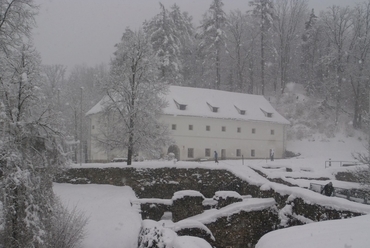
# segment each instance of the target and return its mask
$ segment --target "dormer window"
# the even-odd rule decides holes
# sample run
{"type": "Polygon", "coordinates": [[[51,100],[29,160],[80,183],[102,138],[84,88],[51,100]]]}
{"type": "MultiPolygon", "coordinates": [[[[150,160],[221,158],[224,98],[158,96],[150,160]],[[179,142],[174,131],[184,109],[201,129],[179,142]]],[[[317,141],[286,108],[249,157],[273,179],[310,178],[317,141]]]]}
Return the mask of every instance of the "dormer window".
{"type": "Polygon", "coordinates": [[[266,117],[271,118],[273,115],[273,113],[265,111],[266,110],[261,109],[261,110],[264,114],[266,117]]]}
{"type": "Polygon", "coordinates": [[[219,108],[220,107],[215,107],[211,105],[211,104],[207,102],[207,104],[212,112],[213,112],[217,113],[219,108]]]}
{"type": "Polygon", "coordinates": [[[188,105],[180,103],[175,100],[174,101],[175,103],[177,108],[180,110],[186,110],[186,106],[188,105]]]}
{"type": "Polygon", "coordinates": [[[245,115],[246,114],[246,110],[243,110],[234,105],[234,106],[240,115],[245,115]]]}

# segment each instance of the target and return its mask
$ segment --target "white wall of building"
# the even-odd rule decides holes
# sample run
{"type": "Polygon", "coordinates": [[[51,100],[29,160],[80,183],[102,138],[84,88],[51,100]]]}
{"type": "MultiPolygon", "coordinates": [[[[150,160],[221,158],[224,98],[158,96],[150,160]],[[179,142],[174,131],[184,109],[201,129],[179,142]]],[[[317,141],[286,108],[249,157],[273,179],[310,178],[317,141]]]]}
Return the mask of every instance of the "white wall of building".
{"type": "MultiPolygon", "coordinates": [[[[284,135],[284,124],[268,122],[208,118],[185,116],[163,115],[161,118],[161,122],[168,126],[172,138],[179,149],[179,160],[185,160],[214,159],[214,151],[217,151],[219,159],[222,159],[224,154],[225,159],[239,159],[268,158],[270,153],[270,149],[274,149],[275,158],[282,158],[285,152],[284,135]],[[189,156],[189,149],[193,149],[193,157],[189,156]],[[209,149],[209,156],[206,156],[206,149],[209,149]],[[252,156],[252,150],[254,150],[254,156],[252,156]],[[188,127],[192,125],[192,130],[188,127]],[[209,125],[209,131],[206,130],[209,125]],[[174,125],[175,130],[172,130],[174,125]]],[[[90,139],[88,142],[89,161],[109,161],[116,157],[125,157],[126,149],[118,150],[110,150],[99,144],[96,139],[100,134],[99,127],[103,122],[99,121],[100,114],[90,115],[90,139]]],[[[165,147],[163,153],[168,153],[168,147],[165,147]]]]}
{"type": "Polygon", "coordinates": [[[214,151],[217,151],[220,160],[222,156],[222,150],[224,150],[226,159],[239,159],[243,157],[247,159],[252,158],[268,158],[270,153],[270,149],[274,149],[275,158],[282,158],[285,152],[284,135],[284,124],[269,122],[252,121],[197,117],[185,116],[164,115],[161,119],[163,123],[166,123],[171,131],[174,140],[180,151],[180,160],[196,160],[205,158],[209,159],[213,159],[214,151]],[[211,149],[210,156],[206,156],[206,149],[211,149]],[[189,156],[189,148],[193,150],[193,156],[189,156]],[[241,154],[236,154],[239,148],[241,154]],[[254,156],[252,156],[252,150],[254,150],[254,156]],[[206,130],[209,125],[209,131],[206,130]]]}

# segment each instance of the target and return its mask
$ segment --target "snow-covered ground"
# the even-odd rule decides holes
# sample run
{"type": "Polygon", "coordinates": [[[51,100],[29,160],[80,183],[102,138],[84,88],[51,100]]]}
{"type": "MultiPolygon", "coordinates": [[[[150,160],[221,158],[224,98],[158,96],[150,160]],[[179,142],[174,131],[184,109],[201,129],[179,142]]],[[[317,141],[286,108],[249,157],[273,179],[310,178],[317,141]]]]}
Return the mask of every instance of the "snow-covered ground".
{"type": "MultiPolygon", "coordinates": [[[[351,208],[366,213],[370,213],[370,206],[352,202],[336,197],[327,197],[305,189],[312,183],[326,184],[327,182],[319,180],[306,180],[308,179],[324,177],[331,179],[335,187],[349,188],[360,187],[356,184],[334,180],[333,172],[347,170],[338,163],[333,162],[331,167],[325,169],[325,163],[329,158],[333,161],[354,161],[351,153],[365,152],[365,146],[355,137],[351,138],[341,137],[330,139],[317,137],[314,141],[290,141],[287,145],[287,150],[302,154],[299,157],[272,161],[266,160],[245,160],[243,165],[242,160],[230,160],[222,161],[218,164],[211,162],[179,162],[175,163],[171,161],[147,161],[134,163],[134,167],[171,167],[192,168],[197,167],[218,169],[223,168],[227,169],[248,181],[259,185],[264,189],[273,188],[278,191],[310,199],[321,204],[334,206],[345,209],[351,208]],[[252,168],[260,170],[270,178],[281,178],[300,187],[289,187],[272,182],[256,173],[252,168]]],[[[82,247],[94,248],[137,247],[137,239],[141,223],[141,219],[138,208],[131,206],[131,202],[136,200],[134,192],[128,187],[119,187],[107,185],[84,185],[54,184],[54,190],[64,203],[71,207],[76,206],[90,218],[87,227],[87,235],[82,247]]],[[[370,219],[369,215],[348,220],[329,221],[309,224],[304,226],[285,229],[269,233],[262,238],[257,247],[261,248],[274,247],[278,248],[303,247],[329,248],[346,247],[369,247],[370,241],[368,234],[370,227],[370,219]]],[[[182,241],[177,241],[178,247],[201,248],[207,247],[201,242],[196,242],[182,239],[182,241]]],[[[109,163],[107,164],[82,164],[82,167],[126,167],[126,163],[109,163]]],[[[72,165],[78,167],[81,165],[72,165]]]]}

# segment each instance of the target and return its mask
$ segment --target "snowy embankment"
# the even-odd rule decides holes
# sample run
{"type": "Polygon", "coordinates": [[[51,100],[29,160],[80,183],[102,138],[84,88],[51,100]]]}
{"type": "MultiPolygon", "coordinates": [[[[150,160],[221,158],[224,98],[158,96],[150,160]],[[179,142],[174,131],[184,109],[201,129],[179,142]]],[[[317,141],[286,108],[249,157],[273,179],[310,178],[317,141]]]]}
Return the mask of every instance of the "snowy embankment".
{"type": "MultiPolygon", "coordinates": [[[[291,195],[291,197],[301,197],[307,202],[317,203],[326,206],[331,206],[339,210],[350,209],[364,213],[370,213],[370,206],[348,201],[344,199],[333,197],[327,197],[305,189],[312,181],[324,185],[326,181],[308,179],[324,177],[329,178],[335,186],[351,188],[360,185],[335,180],[333,173],[337,171],[344,171],[349,169],[334,163],[330,168],[325,168],[325,162],[330,158],[334,161],[340,160],[353,162],[352,153],[365,151],[364,145],[355,138],[336,138],[330,140],[302,141],[288,142],[287,149],[302,154],[299,157],[272,161],[264,160],[245,160],[243,165],[242,160],[222,161],[218,164],[211,162],[180,162],[174,163],[170,161],[147,161],[135,163],[133,166],[137,168],[153,168],[168,167],[191,168],[199,167],[210,169],[226,169],[253,184],[261,186],[261,190],[267,190],[271,188],[278,192],[291,195]],[[271,182],[257,173],[251,167],[261,171],[270,178],[281,178],[300,187],[291,187],[271,182]],[[285,169],[289,168],[291,172],[285,169]]],[[[106,185],[82,185],[54,184],[54,189],[57,195],[71,208],[77,205],[78,209],[85,212],[90,219],[87,228],[87,236],[84,242],[84,248],[113,248],[117,247],[136,248],[138,235],[141,224],[141,217],[137,208],[131,206],[131,202],[136,200],[134,192],[128,187],[118,187],[106,185]]],[[[368,215],[347,220],[330,221],[308,224],[304,226],[285,229],[269,233],[261,239],[258,248],[277,247],[291,248],[298,247],[336,248],[341,247],[368,247],[368,231],[370,227],[370,220],[368,215]]],[[[109,163],[107,164],[82,164],[82,167],[126,167],[126,163],[109,163]]],[[[191,243],[187,248],[196,247],[206,247],[194,241],[179,239],[185,245],[191,243]]],[[[80,167],[80,165],[73,165],[73,167],[80,167]]]]}
{"type": "Polygon", "coordinates": [[[311,247],[320,248],[365,248],[370,246],[369,229],[370,231],[370,215],[364,215],[366,216],[355,217],[351,219],[337,220],[326,221],[307,224],[302,226],[298,226],[279,230],[268,233],[261,238],[255,248],[272,248],[270,247],[279,248],[313,248],[311,247]]]}

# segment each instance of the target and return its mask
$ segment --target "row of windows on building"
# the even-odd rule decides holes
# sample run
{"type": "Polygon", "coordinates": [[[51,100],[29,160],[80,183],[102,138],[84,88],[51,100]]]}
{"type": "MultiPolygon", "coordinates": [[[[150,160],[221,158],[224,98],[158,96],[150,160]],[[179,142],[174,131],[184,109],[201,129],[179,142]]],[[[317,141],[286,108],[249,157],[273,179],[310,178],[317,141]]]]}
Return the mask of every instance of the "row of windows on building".
{"type": "MultiPolygon", "coordinates": [[[[194,158],[194,148],[188,148],[188,158],[194,158]]],[[[205,148],[205,157],[211,157],[211,149],[209,148],[205,148]]],[[[240,157],[242,156],[241,149],[236,149],[236,157],[240,157]]],[[[253,157],[255,157],[255,151],[253,148],[250,152],[250,156],[253,157]]],[[[221,154],[225,154],[227,152],[223,149],[221,152],[221,154]]]]}
{"type": "MultiPolygon", "coordinates": [[[[205,130],[207,131],[211,131],[211,127],[210,125],[206,125],[205,130]]],[[[236,131],[237,133],[241,133],[242,131],[241,127],[237,127],[236,131]]],[[[177,130],[177,126],[176,124],[172,124],[172,130],[177,130]]],[[[192,131],[194,129],[193,125],[189,125],[188,128],[189,131],[192,131]]],[[[226,132],[226,126],[222,126],[221,129],[222,132],[226,132]]],[[[251,131],[252,134],[256,134],[256,128],[252,128],[251,131]]],[[[271,135],[274,135],[275,133],[274,129],[271,129],[270,132],[271,135]]]]}

